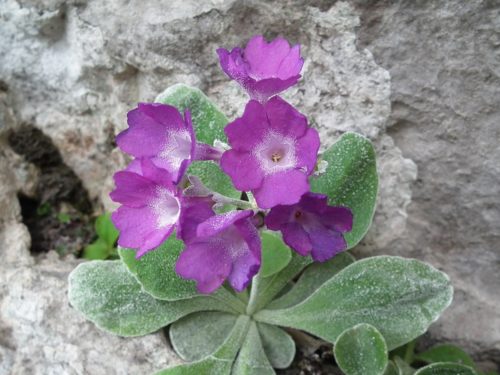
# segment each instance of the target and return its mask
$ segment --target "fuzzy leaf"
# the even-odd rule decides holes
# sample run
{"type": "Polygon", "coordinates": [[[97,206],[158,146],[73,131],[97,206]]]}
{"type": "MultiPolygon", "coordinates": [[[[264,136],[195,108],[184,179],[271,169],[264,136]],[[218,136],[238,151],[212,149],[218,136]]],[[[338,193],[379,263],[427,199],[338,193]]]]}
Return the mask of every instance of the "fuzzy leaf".
{"type": "Polygon", "coordinates": [[[172,345],[179,356],[184,360],[190,362],[197,361],[206,357],[213,353],[222,345],[229,335],[237,320],[237,316],[232,314],[217,312],[199,312],[187,316],[174,323],[170,326],[169,334],[172,345]]]}
{"type": "Polygon", "coordinates": [[[193,363],[180,365],[178,366],[160,371],[155,375],[199,375],[203,374],[224,375],[230,375],[234,360],[247,334],[250,323],[250,318],[242,314],[237,320],[226,341],[219,347],[215,353],[204,359],[193,363]]]}
{"type": "Polygon", "coordinates": [[[270,232],[262,232],[261,236],[262,242],[262,266],[260,272],[262,273],[262,277],[268,277],[280,271],[288,265],[292,257],[290,248],[284,244],[284,242],[276,235],[270,232]]]}
{"type": "Polygon", "coordinates": [[[199,311],[218,310],[224,311],[225,305],[209,296],[171,302],[157,300],[142,290],[141,286],[137,281],[128,271],[121,261],[94,261],[81,264],[70,273],[69,280],[69,290],[68,295],[70,303],[88,319],[104,330],[122,336],[139,336],[153,332],[191,313],[199,311]]]}
{"type": "Polygon", "coordinates": [[[211,161],[195,161],[188,169],[187,173],[191,175],[195,175],[200,178],[200,179],[207,188],[218,193],[234,199],[239,199],[241,195],[241,192],[235,189],[229,177],[222,171],[218,165],[211,161]]]}
{"type": "Polygon", "coordinates": [[[182,84],[177,84],[168,88],[156,97],[155,102],[173,105],[181,111],[188,109],[190,110],[193,124],[197,140],[212,145],[215,139],[226,142],[226,138],[223,129],[229,122],[227,118],[209,99],[203,92],[198,89],[182,84]]]}
{"type": "Polygon", "coordinates": [[[389,349],[395,348],[423,334],[431,323],[435,321],[441,313],[451,302],[453,290],[447,275],[420,261],[388,256],[378,256],[357,261],[344,269],[324,284],[313,294],[300,304],[286,309],[260,311],[254,315],[255,319],[262,322],[304,330],[331,342],[335,342],[342,331],[360,323],[367,323],[376,327],[383,335],[389,349]]]}
{"type": "Polygon", "coordinates": [[[374,150],[370,141],[361,135],[353,133],[346,133],[323,154],[322,158],[329,163],[325,173],[316,178],[311,179],[311,191],[328,195],[330,205],[345,206],[352,210],[354,217],[353,230],[345,234],[345,238],[348,244],[348,248],[354,247],[364,236],[370,227],[375,208],[378,185],[378,180],[374,150]]]}
{"type": "Polygon", "coordinates": [[[426,351],[415,356],[415,359],[428,363],[443,362],[452,362],[462,364],[467,366],[474,367],[474,362],[470,356],[460,348],[450,344],[444,344],[442,345],[438,345],[426,351]]]}
{"type": "Polygon", "coordinates": [[[462,365],[455,363],[446,363],[435,363],[422,368],[415,372],[415,375],[476,375],[476,372],[470,367],[462,365]]]}
{"type": "Polygon", "coordinates": [[[265,354],[257,327],[255,322],[252,322],[242,347],[239,353],[233,368],[232,375],[274,375],[275,373],[265,354]]]}
{"type": "Polygon", "coordinates": [[[181,278],[175,271],[175,264],[180,254],[184,247],[184,243],[172,234],[164,243],[154,250],[147,253],[139,259],[135,258],[135,251],[130,249],[119,248],[119,253],[122,260],[131,272],[143,286],[145,290],[155,298],[163,300],[175,300],[187,298],[198,295],[195,282],[181,278]]]}
{"type": "MultiPolygon", "coordinates": [[[[184,249],[184,243],[176,238],[173,233],[165,242],[156,249],[146,254],[138,260],[135,257],[135,250],[119,248],[119,254],[122,260],[129,270],[137,279],[143,287],[145,291],[156,299],[172,301],[189,298],[195,296],[200,296],[196,289],[195,281],[186,280],[177,275],[175,271],[175,264],[181,251],[184,249]]],[[[244,312],[246,307],[243,302],[229,292],[229,291],[222,287],[210,295],[211,297],[216,298],[226,305],[232,307],[231,311],[237,313],[244,312]]]]}
{"type": "Polygon", "coordinates": [[[95,225],[95,229],[98,236],[106,242],[109,247],[114,247],[119,235],[119,231],[116,228],[112,222],[110,216],[109,212],[108,214],[104,214],[99,216],[96,220],[95,225]]]}
{"type": "Polygon", "coordinates": [[[262,344],[267,357],[273,368],[284,369],[290,366],[295,356],[295,343],[291,336],[282,329],[281,328],[263,323],[257,323],[257,327],[259,331],[262,344]]]}
{"type": "Polygon", "coordinates": [[[270,303],[267,307],[269,309],[281,309],[293,306],[301,302],[312,294],[322,285],[343,269],[355,261],[354,257],[346,252],[344,252],[327,261],[322,263],[314,263],[305,268],[303,273],[297,282],[288,293],[270,303]]]}
{"type": "Polygon", "coordinates": [[[388,362],[388,350],[384,339],[380,332],[374,327],[368,324],[362,323],[346,330],[340,334],[334,346],[334,352],[335,358],[340,369],[347,375],[383,375],[388,362]]]}
{"type": "MultiPolygon", "coordinates": [[[[269,302],[285,288],[289,282],[303,270],[303,268],[312,262],[312,258],[300,256],[293,251],[291,260],[286,267],[279,272],[274,274],[269,277],[264,277],[259,273],[256,277],[259,284],[259,288],[258,299],[254,311],[258,311],[269,304],[269,302]]],[[[256,279],[254,278],[253,285],[256,279]]]]}

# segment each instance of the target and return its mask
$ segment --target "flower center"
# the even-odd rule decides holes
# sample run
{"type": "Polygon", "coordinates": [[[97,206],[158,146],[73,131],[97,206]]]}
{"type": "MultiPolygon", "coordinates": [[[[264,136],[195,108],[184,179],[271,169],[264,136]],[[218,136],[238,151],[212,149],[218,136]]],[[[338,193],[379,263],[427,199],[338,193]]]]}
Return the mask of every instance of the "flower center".
{"type": "Polygon", "coordinates": [[[156,222],[157,228],[163,228],[175,224],[178,220],[180,213],[180,204],[179,199],[172,194],[169,190],[161,186],[157,186],[156,191],[156,197],[149,202],[149,206],[153,212],[153,213],[156,218],[156,222]]]}
{"type": "Polygon", "coordinates": [[[296,157],[296,145],[294,139],[273,131],[269,131],[259,144],[254,149],[252,153],[259,162],[260,166],[266,175],[289,170],[295,167],[297,162],[296,157]]]}
{"type": "Polygon", "coordinates": [[[179,167],[183,160],[190,158],[191,154],[191,148],[192,142],[191,135],[185,129],[180,131],[172,131],[168,133],[166,137],[166,141],[161,152],[159,156],[162,158],[167,160],[169,165],[174,168],[179,168],[179,167]]]}
{"type": "Polygon", "coordinates": [[[272,161],[276,163],[280,161],[282,157],[282,155],[280,153],[276,152],[274,152],[271,157],[272,161]]]}
{"type": "Polygon", "coordinates": [[[296,219],[298,219],[302,216],[302,212],[300,211],[296,211],[294,216],[295,216],[296,219]]]}

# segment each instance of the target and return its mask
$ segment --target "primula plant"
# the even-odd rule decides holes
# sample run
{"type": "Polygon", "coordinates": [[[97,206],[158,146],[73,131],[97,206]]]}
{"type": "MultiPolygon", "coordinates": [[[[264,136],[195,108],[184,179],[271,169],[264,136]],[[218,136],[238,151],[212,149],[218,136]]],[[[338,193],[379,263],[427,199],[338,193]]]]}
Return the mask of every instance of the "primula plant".
{"type": "MultiPolygon", "coordinates": [[[[240,117],[230,122],[200,90],[177,84],[158,96],[154,103],[142,103],[128,113],[128,128],[117,136],[118,147],[134,159],[125,169],[114,174],[116,187],[110,197],[121,205],[112,215],[112,220],[119,232],[118,240],[120,260],[83,262],[69,277],[69,298],[72,305],[101,329],[120,336],[146,335],[169,325],[170,343],[186,364],[162,370],[157,374],[235,374],[274,374],[274,370],[289,367],[295,355],[295,344],[289,333],[298,330],[334,344],[336,364],[347,375],[402,374],[398,364],[388,360],[388,351],[410,342],[425,332],[451,302],[452,288],[448,277],[428,264],[395,256],[378,256],[357,261],[347,251],[361,240],[371,225],[378,187],[374,150],[368,139],[353,133],[345,133],[321,155],[319,133],[309,125],[307,117],[277,94],[298,83],[303,62],[298,45],[291,47],[285,39],[278,38],[269,43],[261,35],[252,38],[244,49],[217,50],[222,70],[248,92],[249,99],[240,117]]],[[[416,374],[473,374],[474,370],[466,365],[442,363],[421,369],[416,374]]]]}

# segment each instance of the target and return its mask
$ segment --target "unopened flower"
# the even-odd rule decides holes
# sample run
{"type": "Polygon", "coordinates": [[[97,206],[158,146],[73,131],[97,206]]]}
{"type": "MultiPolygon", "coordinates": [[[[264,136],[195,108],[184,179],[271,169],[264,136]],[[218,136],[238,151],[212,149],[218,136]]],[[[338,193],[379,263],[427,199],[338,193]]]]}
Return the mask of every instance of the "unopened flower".
{"type": "Polygon", "coordinates": [[[252,210],[234,211],[217,216],[212,210],[209,198],[199,198],[189,197],[181,217],[181,230],[180,235],[187,245],[176,263],[176,272],[183,278],[195,280],[197,284],[197,289],[202,293],[211,293],[220,287],[226,279],[235,290],[239,292],[245,289],[259,269],[261,260],[261,245],[258,232],[251,220],[253,214],[252,210]]]}
{"type": "Polygon", "coordinates": [[[221,152],[213,147],[196,141],[189,111],[185,111],[183,118],[179,111],[173,106],[157,103],[140,103],[137,108],[128,113],[128,122],[129,128],[119,134],[116,139],[118,146],[124,151],[137,158],[149,158],[157,166],[166,170],[171,174],[174,183],[178,183],[183,176],[186,169],[193,160],[219,160],[221,152]]]}
{"type": "Polygon", "coordinates": [[[269,229],[282,232],[284,242],[301,255],[306,256],[310,254],[315,261],[324,262],[347,248],[347,244],[342,234],[352,230],[353,218],[352,212],[348,208],[331,206],[327,204],[328,196],[309,192],[303,196],[298,204],[285,206],[281,205],[274,207],[266,217],[265,222],[269,229]]]}
{"type": "Polygon", "coordinates": [[[281,204],[287,205],[297,203],[302,195],[309,191],[308,176],[314,172],[320,143],[317,131],[308,127],[306,118],[289,104],[279,97],[274,97],[264,104],[252,100],[248,103],[242,116],[226,126],[225,131],[232,149],[225,152],[221,159],[221,166],[225,173],[229,175],[236,188],[243,191],[252,191],[259,207],[266,209],[281,204]]]}
{"type": "Polygon", "coordinates": [[[111,215],[112,220],[120,233],[118,244],[123,247],[137,249],[136,258],[139,258],[149,251],[160,245],[171,233],[177,225],[181,210],[181,206],[178,188],[173,184],[171,175],[166,171],[157,167],[148,159],[136,159],[123,171],[117,172],[114,176],[116,189],[109,194],[112,200],[123,205],[111,215]]]}
{"type": "Polygon", "coordinates": [[[221,66],[224,71],[228,76],[236,81],[246,89],[251,98],[256,99],[262,102],[290,87],[296,83],[300,77],[300,72],[304,62],[300,55],[300,46],[298,45],[291,47],[285,39],[278,37],[268,44],[263,36],[254,36],[248,43],[245,49],[237,47],[232,49],[231,52],[225,49],[221,48],[217,50],[221,66]]]}

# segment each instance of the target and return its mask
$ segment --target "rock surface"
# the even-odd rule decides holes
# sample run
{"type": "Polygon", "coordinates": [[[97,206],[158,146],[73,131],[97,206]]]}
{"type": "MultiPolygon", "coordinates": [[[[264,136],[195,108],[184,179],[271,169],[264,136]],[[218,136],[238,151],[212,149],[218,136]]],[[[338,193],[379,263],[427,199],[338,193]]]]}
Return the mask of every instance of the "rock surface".
{"type": "Polygon", "coordinates": [[[76,260],[59,261],[56,256],[33,258],[29,255],[29,235],[22,223],[16,192],[32,195],[39,175],[37,168],[11,151],[6,136],[27,124],[43,131],[57,147],[64,162],[81,180],[96,207],[114,208],[107,196],[112,187],[111,173],[126,164],[124,156],[114,148],[113,136],[125,127],[125,113],[139,101],[150,101],[168,86],[180,82],[196,86],[206,92],[232,118],[241,113],[247,97],[218,68],[215,48],[244,44],[254,33],[264,33],[269,38],[280,34],[302,45],[306,62],[301,83],[285,96],[319,129],[324,145],[331,145],[344,130],[357,131],[371,138],[377,149],[381,185],[378,210],[370,233],[357,251],[361,254],[394,253],[424,259],[449,272],[458,290],[455,304],[432,332],[435,338],[457,341],[487,360],[500,348],[500,332],[490,322],[498,317],[498,248],[492,248],[499,238],[498,184],[500,173],[492,155],[499,155],[495,140],[499,138],[499,115],[493,101],[498,98],[498,49],[498,19],[486,2],[474,1],[464,5],[414,5],[290,0],[281,2],[221,0],[199,1],[194,0],[156,1],[130,1],[124,6],[120,1],[72,0],[17,1],[0,0],[0,249],[2,258],[9,261],[0,263],[0,374],[147,373],[177,361],[159,333],[138,339],[121,339],[99,332],[68,306],[65,294],[67,273],[75,266],[76,260]]]}
{"type": "Polygon", "coordinates": [[[500,149],[497,144],[500,138],[500,6],[498,2],[473,0],[464,2],[457,1],[439,2],[379,2],[375,5],[360,1],[361,27],[358,32],[360,48],[369,48],[380,65],[390,71],[392,82],[391,93],[392,111],[388,124],[387,132],[406,157],[410,158],[418,165],[418,180],[411,186],[412,201],[407,210],[408,219],[403,239],[394,242],[381,251],[419,258],[438,266],[450,275],[456,290],[454,302],[432,331],[435,339],[455,342],[476,353],[479,359],[493,359],[500,364],[500,282],[500,162],[500,149]]]}

